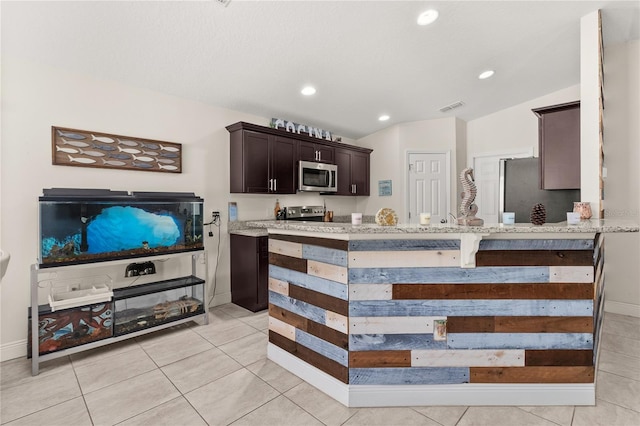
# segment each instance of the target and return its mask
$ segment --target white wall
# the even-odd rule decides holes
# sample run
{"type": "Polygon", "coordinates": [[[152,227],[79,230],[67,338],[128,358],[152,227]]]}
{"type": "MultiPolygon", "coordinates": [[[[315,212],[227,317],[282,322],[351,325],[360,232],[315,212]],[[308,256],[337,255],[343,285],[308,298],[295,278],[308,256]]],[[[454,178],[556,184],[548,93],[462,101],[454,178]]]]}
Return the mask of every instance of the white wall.
{"type": "Polygon", "coordinates": [[[482,154],[521,150],[525,151],[533,147],[534,156],[538,157],[538,120],[531,109],[580,100],[580,86],[576,85],[514,106],[480,118],[467,122],[467,164],[473,164],[473,157],[482,154]]]}
{"type": "MultiPolygon", "coordinates": [[[[604,202],[605,218],[629,219],[639,223],[640,199],[640,172],[639,168],[640,160],[640,93],[640,40],[629,43],[607,47],[604,52],[605,62],[605,85],[604,136],[605,164],[607,171],[604,202]]],[[[606,310],[622,314],[640,316],[640,286],[637,281],[640,274],[640,234],[611,234],[606,236],[606,261],[605,265],[606,281],[606,310]]]]}
{"type": "MultiPolygon", "coordinates": [[[[43,188],[104,188],[133,191],[171,191],[194,192],[205,199],[205,212],[220,210],[222,215],[220,265],[217,271],[216,304],[230,301],[228,237],[226,224],[228,201],[237,201],[240,220],[270,218],[272,214],[276,196],[229,194],[229,135],[225,126],[241,120],[266,125],[269,118],[252,116],[146,90],[72,74],[3,55],[2,70],[1,224],[1,247],[11,253],[12,259],[0,288],[0,352],[1,360],[26,355],[27,311],[29,304],[29,266],[35,262],[38,254],[38,200],[43,188]],[[51,164],[51,126],[65,127],[183,143],[183,173],[177,174],[55,166],[51,164]]],[[[355,208],[355,197],[326,197],[327,207],[339,214],[347,214],[355,208]]],[[[323,198],[315,194],[281,196],[281,205],[322,204],[323,198]]],[[[211,284],[215,268],[217,239],[217,231],[214,238],[204,237],[209,256],[209,277],[211,284]]],[[[125,274],[120,266],[109,273],[118,279],[125,274]]]]}
{"type": "Polygon", "coordinates": [[[451,189],[450,194],[452,205],[450,209],[453,213],[456,209],[457,197],[456,181],[457,144],[460,140],[462,121],[452,117],[440,119],[427,120],[398,124],[365,137],[358,140],[358,145],[374,149],[371,158],[371,197],[362,197],[358,201],[358,208],[366,214],[375,214],[380,208],[385,207],[393,208],[399,216],[400,221],[406,217],[408,201],[406,197],[407,175],[407,152],[449,152],[451,156],[451,189]],[[393,191],[393,196],[378,197],[378,180],[392,179],[393,191]]]}

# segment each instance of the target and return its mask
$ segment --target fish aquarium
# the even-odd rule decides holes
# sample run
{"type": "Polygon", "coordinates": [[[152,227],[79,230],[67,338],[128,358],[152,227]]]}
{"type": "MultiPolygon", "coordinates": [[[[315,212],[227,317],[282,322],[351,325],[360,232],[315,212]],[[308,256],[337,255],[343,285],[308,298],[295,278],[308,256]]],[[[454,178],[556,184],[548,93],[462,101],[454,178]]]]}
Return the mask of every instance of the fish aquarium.
{"type": "Polygon", "coordinates": [[[175,253],[203,250],[203,199],[191,193],[141,192],[113,191],[108,189],[54,189],[43,189],[43,195],[39,199],[39,240],[40,246],[39,263],[42,268],[175,253]]]}
{"type": "Polygon", "coordinates": [[[204,303],[204,287],[205,281],[195,276],[173,279],[132,287],[121,288],[114,290],[114,335],[119,336],[189,317],[203,314],[205,310],[204,303]]]}

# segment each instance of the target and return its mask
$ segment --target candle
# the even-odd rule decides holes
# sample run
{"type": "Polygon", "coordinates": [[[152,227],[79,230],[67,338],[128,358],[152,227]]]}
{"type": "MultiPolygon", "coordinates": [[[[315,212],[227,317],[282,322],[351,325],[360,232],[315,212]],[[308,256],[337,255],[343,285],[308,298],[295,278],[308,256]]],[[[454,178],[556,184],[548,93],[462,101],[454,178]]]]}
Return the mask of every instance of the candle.
{"type": "Polygon", "coordinates": [[[431,214],[429,213],[420,213],[420,224],[423,225],[428,225],[430,224],[431,214]]]}

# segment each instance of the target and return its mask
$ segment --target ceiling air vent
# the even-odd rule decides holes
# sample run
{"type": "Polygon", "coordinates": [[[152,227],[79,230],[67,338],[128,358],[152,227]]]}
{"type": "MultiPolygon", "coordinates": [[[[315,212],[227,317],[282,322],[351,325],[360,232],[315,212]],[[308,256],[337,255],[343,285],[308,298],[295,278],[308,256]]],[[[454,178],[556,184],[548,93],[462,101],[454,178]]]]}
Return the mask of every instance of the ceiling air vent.
{"type": "Polygon", "coordinates": [[[464,102],[460,101],[458,101],[453,103],[452,103],[443,107],[438,110],[441,112],[447,112],[456,108],[460,107],[464,105],[464,102]]]}

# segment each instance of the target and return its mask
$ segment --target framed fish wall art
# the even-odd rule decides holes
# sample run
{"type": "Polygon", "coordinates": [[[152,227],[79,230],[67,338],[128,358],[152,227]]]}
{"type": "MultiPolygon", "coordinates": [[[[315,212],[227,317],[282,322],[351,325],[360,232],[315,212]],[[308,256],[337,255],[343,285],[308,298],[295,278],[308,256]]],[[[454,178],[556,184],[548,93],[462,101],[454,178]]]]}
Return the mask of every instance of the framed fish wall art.
{"type": "Polygon", "coordinates": [[[182,144],[97,132],[52,126],[52,164],[57,165],[100,168],[134,170],[173,173],[182,173],[182,144]]]}

